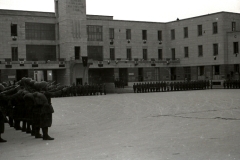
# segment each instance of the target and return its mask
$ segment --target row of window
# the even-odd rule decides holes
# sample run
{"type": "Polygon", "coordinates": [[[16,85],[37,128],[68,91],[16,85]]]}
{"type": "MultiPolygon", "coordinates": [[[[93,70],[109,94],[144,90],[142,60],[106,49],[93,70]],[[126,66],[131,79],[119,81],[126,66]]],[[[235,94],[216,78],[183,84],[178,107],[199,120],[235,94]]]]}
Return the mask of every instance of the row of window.
{"type": "MultiPolygon", "coordinates": [[[[90,25],[88,27],[87,25],[88,41],[102,41],[103,39],[103,31],[102,26],[90,25]]],[[[217,34],[218,32],[218,24],[217,22],[213,22],[212,27],[212,32],[213,34],[217,34]]],[[[198,25],[197,28],[197,34],[198,36],[202,36],[203,34],[203,27],[202,25],[198,25]]],[[[114,38],[114,28],[109,28],[109,39],[113,40],[114,38]]],[[[188,38],[189,34],[188,33],[188,27],[184,27],[183,30],[183,36],[184,38],[188,38]]],[[[131,39],[131,29],[126,29],[126,39],[129,40],[131,39]]],[[[158,30],[157,33],[157,40],[162,41],[162,30],[158,30]]],[[[147,30],[142,30],[142,40],[147,40],[147,30]]],[[[171,40],[173,40],[176,38],[175,35],[175,29],[172,29],[170,33],[171,33],[171,40]]],[[[232,31],[236,31],[236,22],[232,22],[232,31]]]]}
{"type": "MultiPolygon", "coordinates": [[[[25,29],[26,35],[26,39],[33,40],[55,40],[55,24],[39,23],[34,23],[26,22],[25,24],[26,28],[25,29]]],[[[94,25],[88,25],[87,28],[88,41],[102,41],[103,39],[103,28],[102,26],[94,25]]],[[[17,36],[17,24],[11,24],[11,36],[17,36]]],[[[212,26],[213,34],[217,34],[218,32],[218,24],[217,22],[213,22],[212,26]]],[[[197,32],[198,36],[202,36],[203,34],[203,29],[202,25],[198,25],[197,28],[197,32]]],[[[114,39],[114,28],[109,28],[109,39],[114,39]]],[[[183,30],[183,36],[184,38],[188,38],[188,27],[184,27],[183,30]]],[[[131,29],[126,29],[126,39],[129,40],[131,39],[131,29]]],[[[158,30],[157,33],[157,39],[162,42],[162,30],[158,30]]],[[[142,30],[142,40],[147,40],[147,30],[142,30]]],[[[171,39],[174,40],[175,38],[175,29],[171,29],[171,39]]],[[[232,31],[236,31],[236,22],[232,22],[232,31]]]]}
{"type": "MultiPolygon", "coordinates": [[[[26,48],[26,60],[29,61],[35,60],[44,61],[48,60],[55,61],[56,59],[56,46],[52,45],[27,45],[26,48]]],[[[19,61],[18,52],[18,47],[13,47],[11,48],[12,56],[12,61],[19,61]]]]}
{"type": "MultiPolygon", "coordinates": [[[[54,60],[56,51],[55,46],[47,46],[31,45],[27,45],[27,60],[31,60],[40,56],[40,59],[43,60],[49,59],[50,60],[54,60]],[[42,56],[43,54],[44,52],[44,56],[42,56]],[[37,54],[42,54],[40,55],[37,54]]],[[[103,47],[101,46],[88,46],[88,55],[90,55],[89,59],[99,60],[103,60],[102,54],[103,52],[103,47]]],[[[13,47],[11,48],[12,56],[12,61],[18,61],[18,47],[13,47]]],[[[233,51],[234,55],[239,53],[239,46],[238,42],[233,42],[233,51]]],[[[132,49],[127,47],[126,52],[126,59],[131,60],[132,60],[132,49]]],[[[75,49],[75,59],[80,59],[80,46],[76,46],[75,49]]],[[[110,48],[110,58],[111,60],[115,60],[115,48],[110,48]]],[[[143,55],[142,59],[147,60],[148,58],[148,51],[145,47],[142,51],[143,55]]],[[[199,44],[198,49],[198,56],[201,57],[203,56],[203,46],[199,44]]],[[[213,55],[218,55],[218,44],[213,44],[213,55]]],[[[184,47],[184,57],[187,58],[189,57],[189,47],[184,47]]],[[[158,49],[158,59],[162,61],[163,53],[162,49],[158,49]]],[[[175,48],[171,48],[172,55],[172,59],[175,59],[175,48]]]]}

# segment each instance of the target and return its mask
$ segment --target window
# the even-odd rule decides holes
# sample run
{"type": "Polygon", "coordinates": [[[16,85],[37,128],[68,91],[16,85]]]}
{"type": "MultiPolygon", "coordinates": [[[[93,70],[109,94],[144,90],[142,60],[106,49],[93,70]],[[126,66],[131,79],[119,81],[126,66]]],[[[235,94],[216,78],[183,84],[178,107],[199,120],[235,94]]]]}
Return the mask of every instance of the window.
{"type": "Polygon", "coordinates": [[[234,54],[238,54],[239,52],[239,46],[238,42],[233,42],[233,46],[234,54]]]}
{"type": "Polygon", "coordinates": [[[110,40],[114,39],[114,28],[109,28],[109,39],[112,39],[110,40]]]}
{"type": "Polygon", "coordinates": [[[215,66],[214,66],[213,70],[214,68],[214,75],[220,75],[220,67],[221,66],[217,65],[215,66]]]}
{"type": "Polygon", "coordinates": [[[213,34],[217,34],[218,32],[218,27],[217,22],[214,22],[213,25],[213,34]]]}
{"type": "Polygon", "coordinates": [[[204,74],[204,66],[200,66],[199,68],[198,66],[198,76],[203,76],[204,74]]]}
{"type": "Polygon", "coordinates": [[[187,58],[189,57],[189,51],[188,47],[184,47],[184,57],[187,58]]]}
{"type": "Polygon", "coordinates": [[[147,60],[148,56],[147,58],[147,49],[143,49],[143,59],[146,60],[147,60]]]}
{"type": "Polygon", "coordinates": [[[184,27],[184,38],[188,38],[188,27],[184,27]]]}
{"type": "Polygon", "coordinates": [[[127,59],[130,60],[132,59],[131,48],[127,48],[127,59]]]}
{"type": "Polygon", "coordinates": [[[239,73],[239,64],[234,64],[234,72],[237,73],[235,72],[239,73]]]}
{"type": "Polygon", "coordinates": [[[28,61],[32,61],[34,59],[38,59],[40,61],[44,61],[48,60],[52,61],[56,61],[56,45],[26,45],[26,60],[28,61]]]}
{"type": "Polygon", "coordinates": [[[102,26],[90,25],[87,26],[88,41],[102,41],[103,39],[103,35],[102,26]]]}
{"type": "Polygon", "coordinates": [[[174,40],[175,38],[175,30],[173,28],[171,31],[171,39],[174,40]]]}
{"type": "Polygon", "coordinates": [[[126,39],[129,40],[131,39],[131,29],[126,29],[126,39]]]}
{"type": "Polygon", "coordinates": [[[187,81],[191,80],[191,68],[189,67],[184,67],[184,76],[185,80],[189,80],[187,81]]]}
{"type": "Polygon", "coordinates": [[[198,47],[198,56],[201,57],[203,56],[203,47],[204,46],[200,45],[198,47]]]}
{"type": "Polygon", "coordinates": [[[158,41],[162,41],[162,31],[160,29],[158,32],[158,41]]]}
{"type": "Polygon", "coordinates": [[[11,24],[11,36],[17,36],[17,24],[11,24]]]}
{"type": "Polygon", "coordinates": [[[172,60],[175,60],[175,48],[173,48],[171,49],[172,53],[172,60]]]}
{"type": "Polygon", "coordinates": [[[110,48],[110,58],[111,60],[115,60],[115,48],[110,48]]]}
{"type": "Polygon", "coordinates": [[[13,47],[11,48],[12,52],[12,61],[18,61],[18,47],[13,47]]]}
{"type": "Polygon", "coordinates": [[[232,31],[236,31],[236,22],[232,22],[232,31]]]}
{"type": "Polygon", "coordinates": [[[79,46],[75,46],[74,51],[75,49],[75,60],[79,60],[80,58],[80,47],[79,46]]]}
{"type": "Polygon", "coordinates": [[[202,25],[198,25],[198,36],[202,36],[203,32],[202,31],[202,25]]]}
{"type": "Polygon", "coordinates": [[[142,30],[142,40],[147,40],[147,30],[142,30]]]}
{"type": "Polygon", "coordinates": [[[26,39],[29,40],[54,40],[56,39],[55,34],[55,24],[39,23],[34,23],[26,22],[25,25],[26,39]]]}
{"type": "Polygon", "coordinates": [[[213,54],[214,56],[218,55],[218,44],[213,44],[213,54]]]}
{"type": "Polygon", "coordinates": [[[87,47],[88,59],[98,60],[96,61],[102,61],[103,59],[103,47],[101,46],[89,46],[87,47]]]}
{"type": "Polygon", "coordinates": [[[161,60],[162,60],[162,49],[158,49],[158,59],[161,60]]]}

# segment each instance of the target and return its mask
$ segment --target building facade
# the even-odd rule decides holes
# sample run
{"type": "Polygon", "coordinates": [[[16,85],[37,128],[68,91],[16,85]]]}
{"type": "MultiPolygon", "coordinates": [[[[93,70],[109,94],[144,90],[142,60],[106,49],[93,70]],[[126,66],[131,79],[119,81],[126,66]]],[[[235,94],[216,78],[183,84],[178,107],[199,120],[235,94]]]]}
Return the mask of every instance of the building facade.
{"type": "Polygon", "coordinates": [[[23,77],[30,77],[38,81],[55,81],[64,85],[91,83],[112,83],[117,79],[123,80],[126,85],[131,85],[136,82],[151,81],[172,81],[193,80],[213,80],[220,81],[226,79],[239,79],[239,71],[240,57],[239,53],[240,31],[240,13],[220,12],[196,17],[164,23],[114,20],[112,16],[86,15],[86,0],[55,0],[55,13],[24,11],[0,10],[0,57],[1,81],[8,81],[19,80],[23,77]]]}

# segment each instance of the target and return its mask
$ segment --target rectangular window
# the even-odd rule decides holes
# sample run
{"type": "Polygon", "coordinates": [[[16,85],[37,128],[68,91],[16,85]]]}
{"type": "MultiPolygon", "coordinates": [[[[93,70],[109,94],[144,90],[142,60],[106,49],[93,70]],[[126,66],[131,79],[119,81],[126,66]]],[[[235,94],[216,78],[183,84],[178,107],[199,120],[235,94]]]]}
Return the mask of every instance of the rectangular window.
{"type": "Polygon", "coordinates": [[[184,67],[184,76],[185,80],[191,80],[191,68],[189,67],[184,67]]]}
{"type": "Polygon", "coordinates": [[[75,46],[74,51],[75,49],[75,60],[79,60],[80,58],[80,46],[75,46]]]}
{"type": "Polygon", "coordinates": [[[143,59],[146,60],[148,59],[147,53],[147,49],[143,49],[143,59]]]}
{"type": "Polygon", "coordinates": [[[173,28],[171,31],[171,39],[174,40],[175,38],[175,30],[173,28]]]}
{"type": "Polygon", "coordinates": [[[131,29],[126,29],[126,39],[129,40],[131,39],[131,29]]]}
{"type": "Polygon", "coordinates": [[[203,76],[204,74],[204,66],[200,66],[199,68],[198,66],[198,76],[203,76]]]}
{"type": "Polygon", "coordinates": [[[147,40],[147,30],[142,30],[142,40],[147,40]]]}
{"type": "Polygon", "coordinates": [[[184,38],[188,38],[188,27],[184,27],[184,38]]]}
{"type": "Polygon", "coordinates": [[[202,31],[202,25],[198,25],[198,36],[202,36],[203,32],[202,31]]]}
{"type": "Polygon", "coordinates": [[[201,57],[203,56],[203,47],[204,46],[200,45],[198,47],[198,56],[201,57]]]}
{"type": "Polygon", "coordinates": [[[214,56],[218,55],[218,44],[213,44],[213,54],[214,56]]]}
{"type": "Polygon", "coordinates": [[[26,45],[26,60],[28,61],[32,61],[34,59],[38,59],[40,61],[44,61],[48,60],[52,61],[56,61],[56,45],[26,45]]]}
{"type": "Polygon", "coordinates": [[[158,60],[162,60],[162,49],[158,49],[158,60]]]}
{"type": "Polygon", "coordinates": [[[12,52],[12,61],[18,61],[18,47],[13,47],[11,48],[12,52]]]}
{"type": "Polygon", "coordinates": [[[217,22],[214,22],[213,25],[213,34],[217,34],[218,32],[218,27],[217,22]]]}
{"type": "Polygon", "coordinates": [[[184,57],[187,58],[189,57],[189,51],[188,47],[184,47],[184,57]]]}
{"type": "Polygon", "coordinates": [[[233,42],[233,46],[234,54],[238,54],[239,52],[239,46],[238,42],[233,42]]]}
{"type": "Polygon", "coordinates": [[[109,28],[109,39],[112,39],[110,40],[114,39],[114,28],[109,28]]]}
{"type": "Polygon", "coordinates": [[[218,65],[214,66],[214,75],[220,75],[220,67],[221,66],[218,65]]]}
{"type": "Polygon", "coordinates": [[[132,57],[131,48],[127,48],[127,58],[128,60],[132,60],[132,57]]]}
{"type": "Polygon", "coordinates": [[[236,22],[232,22],[232,31],[236,31],[236,22]]]}
{"type": "Polygon", "coordinates": [[[162,41],[162,31],[160,30],[158,30],[158,41],[162,41]]]}
{"type": "Polygon", "coordinates": [[[103,47],[101,46],[89,46],[87,47],[88,59],[90,59],[98,61],[102,61],[103,59],[103,47]]]}
{"type": "Polygon", "coordinates": [[[111,60],[115,60],[115,48],[110,48],[110,58],[111,60]]]}
{"type": "Polygon", "coordinates": [[[173,48],[171,49],[172,53],[172,60],[175,60],[176,56],[175,58],[175,48],[173,48]]]}
{"type": "Polygon", "coordinates": [[[87,28],[88,41],[102,41],[103,39],[103,33],[102,26],[94,25],[88,25],[87,28]]]}
{"type": "Polygon", "coordinates": [[[54,40],[56,39],[55,32],[56,29],[55,24],[39,23],[34,23],[26,22],[25,25],[26,39],[29,40],[54,40]]]}
{"type": "Polygon", "coordinates": [[[17,24],[11,24],[11,36],[17,36],[17,24]]]}
{"type": "Polygon", "coordinates": [[[239,73],[239,64],[234,64],[234,71],[235,73],[239,73]]]}

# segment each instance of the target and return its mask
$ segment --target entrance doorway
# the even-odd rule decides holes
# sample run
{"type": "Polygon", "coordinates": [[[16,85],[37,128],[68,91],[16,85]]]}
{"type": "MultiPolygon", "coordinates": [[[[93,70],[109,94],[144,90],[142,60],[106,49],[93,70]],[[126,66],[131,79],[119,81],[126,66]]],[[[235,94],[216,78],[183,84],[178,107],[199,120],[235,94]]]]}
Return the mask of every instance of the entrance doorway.
{"type": "Polygon", "coordinates": [[[176,68],[174,67],[172,67],[170,71],[171,71],[171,80],[176,80],[176,68]]]}
{"type": "Polygon", "coordinates": [[[138,68],[138,81],[141,82],[143,81],[143,68],[138,68]]]}
{"type": "Polygon", "coordinates": [[[28,70],[16,70],[16,80],[18,81],[22,79],[24,77],[28,77],[28,70]]]}
{"type": "Polygon", "coordinates": [[[76,85],[82,85],[82,78],[76,78],[76,85]]]}
{"type": "Polygon", "coordinates": [[[124,82],[124,85],[127,86],[128,84],[128,72],[127,68],[120,68],[119,71],[119,79],[124,82]]]}

